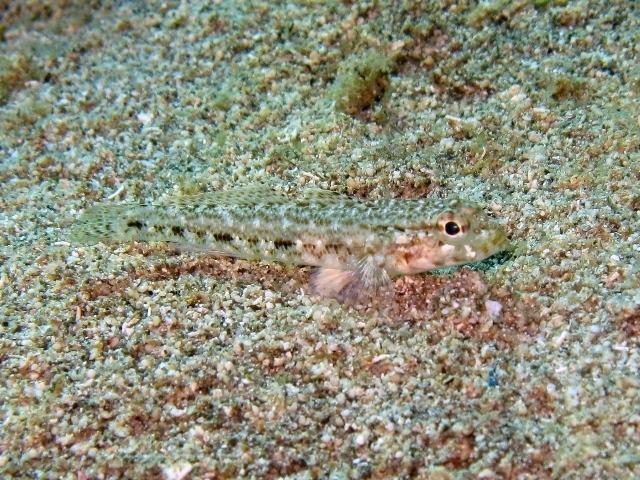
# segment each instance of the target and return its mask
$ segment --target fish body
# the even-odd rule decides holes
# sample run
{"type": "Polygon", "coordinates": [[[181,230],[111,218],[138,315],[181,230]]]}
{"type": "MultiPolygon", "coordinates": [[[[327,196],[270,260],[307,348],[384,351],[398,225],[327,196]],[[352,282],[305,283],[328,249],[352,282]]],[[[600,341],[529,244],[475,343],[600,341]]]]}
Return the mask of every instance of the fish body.
{"type": "Polygon", "coordinates": [[[438,268],[480,261],[506,248],[509,243],[503,230],[475,207],[459,200],[397,199],[361,200],[321,190],[309,190],[294,198],[260,188],[253,188],[186,196],[160,204],[145,204],[103,205],[90,209],[81,217],[72,234],[72,240],[78,243],[137,241],[150,242],[161,241],[240,258],[319,267],[313,281],[316,292],[323,296],[338,296],[346,290],[373,289],[389,284],[394,276],[418,273],[438,268]]]}

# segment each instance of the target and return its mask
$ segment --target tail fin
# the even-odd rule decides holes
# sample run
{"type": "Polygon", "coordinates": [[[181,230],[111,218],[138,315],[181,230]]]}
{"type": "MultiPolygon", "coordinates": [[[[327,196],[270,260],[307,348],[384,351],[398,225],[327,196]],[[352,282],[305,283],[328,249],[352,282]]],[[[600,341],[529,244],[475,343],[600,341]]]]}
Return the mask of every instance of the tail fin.
{"type": "Polygon", "coordinates": [[[141,205],[130,205],[125,204],[117,205],[106,204],[93,207],[84,212],[70,231],[69,238],[70,242],[77,244],[93,244],[101,242],[111,242],[135,240],[139,237],[146,216],[146,208],[141,205]]]}

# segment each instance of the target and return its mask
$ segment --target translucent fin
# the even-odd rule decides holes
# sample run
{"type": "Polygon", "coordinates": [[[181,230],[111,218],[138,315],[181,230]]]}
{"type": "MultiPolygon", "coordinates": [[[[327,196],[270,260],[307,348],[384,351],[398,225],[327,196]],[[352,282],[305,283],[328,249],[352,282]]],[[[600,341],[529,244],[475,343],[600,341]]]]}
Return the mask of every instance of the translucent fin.
{"type": "Polygon", "coordinates": [[[322,203],[329,202],[334,202],[342,200],[349,199],[349,198],[339,193],[328,190],[317,188],[307,188],[301,192],[300,199],[322,203]]]}
{"type": "Polygon", "coordinates": [[[280,205],[298,202],[311,203],[333,203],[343,200],[349,200],[349,198],[338,193],[322,189],[310,188],[304,190],[298,195],[290,196],[276,192],[270,187],[266,185],[251,185],[223,191],[209,192],[166,199],[162,202],[171,205],[185,205],[190,207],[194,205],[206,205],[210,207],[224,206],[237,207],[250,207],[260,205],[280,205]]]}
{"type": "Polygon", "coordinates": [[[358,264],[358,271],[324,268],[319,268],[312,274],[311,285],[314,293],[325,298],[334,298],[347,303],[361,303],[383,294],[387,295],[393,292],[393,284],[387,272],[373,263],[373,259],[368,257],[358,264]]]}
{"type": "Polygon", "coordinates": [[[360,280],[367,289],[377,289],[391,283],[391,280],[386,270],[382,268],[378,265],[373,257],[369,256],[360,260],[358,264],[358,273],[360,280]]]}
{"type": "Polygon", "coordinates": [[[172,205],[186,205],[190,206],[200,204],[214,206],[237,206],[268,205],[281,204],[291,202],[287,196],[278,193],[268,186],[264,185],[253,185],[249,186],[234,188],[229,190],[203,193],[192,195],[188,195],[167,200],[172,205]]]}
{"type": "Polygon", "coordinates": [[[343,291],[351,284],[359,283],[359,279],[357,273],[353,271],[327,268],[319,268],[314,271],[311,280],[311,285],[314,292],[321,297],[330,298],[338,298],[343,291]]]}
{"type": "Polygon", "coordinates": [[[198,245],[181,243],[169,241],[168,243],[176,252],[181,253],[201,253],[217,257],[238,257],[237,253],[221,250],[217,250],[213,248],[202,245],[198,245]]]}

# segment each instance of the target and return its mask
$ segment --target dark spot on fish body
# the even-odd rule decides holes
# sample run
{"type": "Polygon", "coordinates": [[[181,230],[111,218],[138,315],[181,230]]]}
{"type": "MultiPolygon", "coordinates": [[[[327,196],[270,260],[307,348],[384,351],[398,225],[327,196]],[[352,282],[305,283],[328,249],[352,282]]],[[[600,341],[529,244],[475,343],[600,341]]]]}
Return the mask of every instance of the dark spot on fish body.
{"type": "Polygon", "coordinates": [[[139,230],[145,227],[146,225],[142,222],[138,220],[131,220],[126,223],[127,227],[132,228],[139,229],[139,230]]]}
{"type": "Polygon", "coordinates": [[[276,249],[286,249],[291,248],[294,246],[294,242],[287,240],[281,239],[278,239],[274,240],[274,245],[276,249]]]}
{"type": "Polygon", "coordinates": [[[227,233],[215,233],[211,236],[213,236],[214,240],[218,242],[229,243],[233,240],[233,236],[231,234],[227,233]]]}

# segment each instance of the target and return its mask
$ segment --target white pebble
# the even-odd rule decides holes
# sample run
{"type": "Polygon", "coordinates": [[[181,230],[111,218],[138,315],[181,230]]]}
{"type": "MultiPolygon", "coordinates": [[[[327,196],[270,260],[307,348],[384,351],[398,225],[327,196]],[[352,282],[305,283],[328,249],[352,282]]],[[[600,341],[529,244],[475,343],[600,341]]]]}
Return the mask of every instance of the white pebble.
{"type": "Polygon", "coordinates": [[[497,301],[492,300],[488,300],[486,301],[485,302],[485,307],[488,314],[492,317],[496,317],[500,316],[503,307],[501,303],[497,301]]]}

